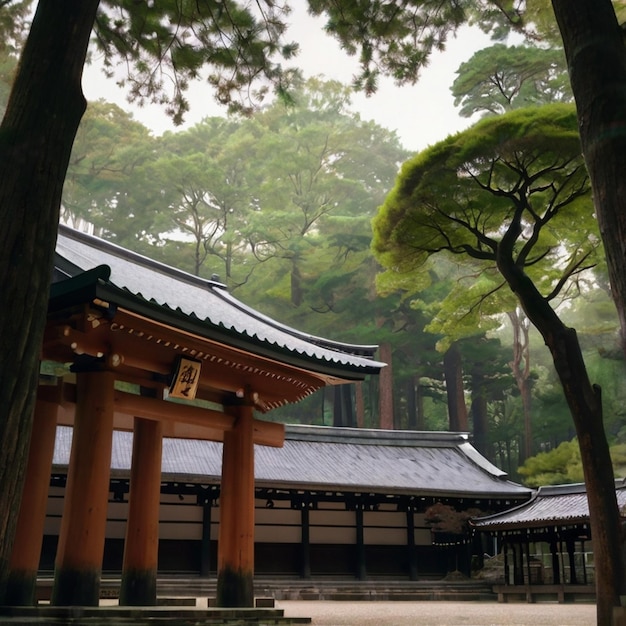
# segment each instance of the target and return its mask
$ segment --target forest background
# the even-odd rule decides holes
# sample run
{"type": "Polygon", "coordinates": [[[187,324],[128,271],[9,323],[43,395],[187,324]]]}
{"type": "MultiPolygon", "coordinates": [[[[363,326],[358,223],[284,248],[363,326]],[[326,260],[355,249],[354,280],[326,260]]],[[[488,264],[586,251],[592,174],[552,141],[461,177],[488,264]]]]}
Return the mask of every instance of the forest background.
{"type": "MultiPolygon", "coordinates": [[[[63,220],[128,248],[201,276],[220,279],[241,301],[282,322],[314,334],[346,341],[381,345],[380,358],[390,363],[384,375],[360,385],[331,388],[267,416],[280,421],[345,426],[472,431],[475,446],[496,464],[533,485],[583,481],[582,470],[570,416],[548,352],[519,309],[504,298],[480,292],[481,276],[471,264],[450,258],[428,266],[429,280],[409,291],[377,285],[378,265],[371,251],[371,220],[394,184],[400,165],[412,155],[401,144],[396,133],[364,119],[353,110],[350,86],[318,77],[301,80],[290,103],[275,100],[251,116],[208,117],[184,130],[155,134],[124,109],[103,100],[90,103],[76,139],[64,190],[63,220]]],[[[562,50],[525,44],[498,43],[477,52],[460,66],[451,89],[460,114],[472,119],[503,114],[516,108],[572,101],[562,50]]],[[[558,311],[578,331],[591,377],[602,386],[606,426],[617,476],[626,475],[625,364],[618,337],[618,320],[610,297],[605,267],[600,263],[578,275],[565,292],[558,311]]],[[[9,49],[1,61],[0,107],[5,105],[16,59],[9,49]]]]}

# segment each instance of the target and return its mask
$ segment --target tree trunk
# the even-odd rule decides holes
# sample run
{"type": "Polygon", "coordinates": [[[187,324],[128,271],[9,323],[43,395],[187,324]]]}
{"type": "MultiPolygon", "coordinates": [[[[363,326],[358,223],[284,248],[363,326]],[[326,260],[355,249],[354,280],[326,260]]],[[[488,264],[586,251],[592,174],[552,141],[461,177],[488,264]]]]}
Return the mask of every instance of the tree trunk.
{"type": "Polygon", "coordinates": [[[468,431],[468,419],[464,396],[463,381],[462,363],[460,350],[457,344],[453,343],[444,355],[443,361],[444,367],[444,376],[446,384],[449,420],[449,431],[468,431]]]}
{"type": "Polygon", "coordinates": [[[498,249],[497,260],[499,269],[518,298],[527,316],[540,333],[549,349],[573,419],[580,449],[590,515],[590,524],[594,547],[594,560],[596,570],[597,623],[602,626],[612,624],[613,606],[619,606],[624,582],[624,565],[621,552],[622,534],[615,490],[615,483],[608,443],[604,429],[600,389],[590,383],[575,330],[565,326],[532,282],[512,260],[512,249],[520,231],[506,234],[498,249]]]}
{"type": "Polygon", "coordinates": [[[303,299],[303,295],[302,278],[299,267],[299,259],[295,257],[291,261],[292,265],[290,277],[291,281],[291,302],[295,307],[299,307],[302,303],[303,299]]]}
{"type": "MultiPolygon", "coordinates": [[[[622,347],[626,353],[626,54],[623,36],[611,0],[553,0],[552,4],[563,41],[572,87],[576,102],[583,153],[591,181],[595,208],[605,249],[612,292],[620,320],[622,347]]],[[[625,567],[620,557],[622,550],[614,492],[612,468],[604,466],[610,463],[602,422],[598,415],[574,419],[579,439],[588,495],[597,571],[596,580],[598,615],[598,624],[608,624],[613,606],[619,605],[619,595],[626,592],[625,567]]],[[[567,337],[569,346],[576,341],[571,330],[567,337]]],[[[599,391],[588,400],[600,403],[599,391]]],[[[582,394],[582,390],[571,389],[576,398],[582,394]]],[[[588,389],[582,401],[590,394],[588,389]]]]}
{"type": "Polygon", "coordinates": [[[553,6],[563,41],[573,93],[576,101],[583,153],[591,181],[595,207],[606,254],[612,294],[619,314],[623,349],[626,353],[626,254],[624,246],[626,239],[626,121],[626,53],[622,29],[619,27],[611,0],[578,0],[575,4],[568,0],[553,0],[553,6]]]}
{"type": "Polygon", "coordinates": [[[334,391],[333,410],[333,426],[338,427],[356,427],[356,424],[353,407],[352,390],[352,385],[343,384],[333,387],[334,391]]]}
{"type": "Polygon", "coordinates": [[[352,391],[352,385],[349,384],[345,384],[340,386],[342,402],[343,424],[348,427],[356,427],[356,422],[354,413],[352,391]]]}
{"type": "Polygon", "coordinates": [[[424,405],[424,397],[423,388],[421,382],[421,377],[418,376],[416,382],[415,386],[416,392],[416,430],[426,430],[425,418],[424,405]]]}
{"type": "Polygon", "coordinates": [[[417,430],[417,407],[416,384],[416,376],[410,376],[406,383],[406,395],[407,417],[407,428],[410,430],[417,430]]]}
{"type": "Polygon", "coordinates": [[[507,313],[513,328],[513,359],[510,364],[522,401],[524,421],[524,430],[523,445],[520,449],[519,465],[533,454],[533,446],[531,416],[531,403],[532,399],[530,383],[530,361],[529,326],[528,319],[519,308],[514,311],[507,313]]]}
{"type": "Polygon", "coordinates": [[[380,371],[379,380],[379,418],[380,428],[392,430],[394,426],[393,395],[392,349],[390,344],[386,343],[382,343],[379,347],[379,359],[388,365],[380,371]]]}
{"type": "Polygon", "coordinates": [[[360,428],[364,428],[365,424],[365,405],[363,391],[363,382],[356,382],[354,386],[355,390],[355,407],[356,427],[360,428]]]}
{"type": "Polygon", "coordinates": [[[333,427],[341,427],[345,426],[343,415],[343,406],[341,390],[340,386],[333,386],[333,427]]]}
{"type": "Polygon", "coordinates": [[[0,317],[0,438],[2,442],[0,458],[0,600],[3,593],[19,504],[30,434],[39,363],[39,356],[46,316],[50,280],[62,189],[73,141],[86,104],[81,89],[82,68],[98,4],[97,0],[40,0],[22,56],[0,131],[0,220],[3,225],[0,236],[0,292],[3,313],[0,317]]]}
{"type": "Polygon", "coordinates": [[[492,458],[488,445],[488,427],[487,402],[483,376],[478,375],[472,377],[472,394],[471,411],[473,426],[473,444],[479,452],[488,458],[492,458]]]}

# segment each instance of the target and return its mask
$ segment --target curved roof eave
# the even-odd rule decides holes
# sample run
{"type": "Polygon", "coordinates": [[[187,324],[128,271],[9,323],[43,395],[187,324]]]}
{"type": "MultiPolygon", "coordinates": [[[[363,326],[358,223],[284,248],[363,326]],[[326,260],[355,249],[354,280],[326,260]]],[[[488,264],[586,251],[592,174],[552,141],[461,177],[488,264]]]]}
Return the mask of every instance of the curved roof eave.
{"type": "Polygon", "coordinates": [[[60,227],[57,245],[55,268],[60,281],[52,284],[51,303],[53,307],[81,298],[96,297],[196,335],[318,373],[349,381],[362,379],[365,375],[378,373],[385,364],[372,359],[378,346],[348,344],[313,336],[277,322],[242,303],[226,292],[224,285],[215,281],[208,281],[159,263],[110,243],[65,227],[60,227]]]}

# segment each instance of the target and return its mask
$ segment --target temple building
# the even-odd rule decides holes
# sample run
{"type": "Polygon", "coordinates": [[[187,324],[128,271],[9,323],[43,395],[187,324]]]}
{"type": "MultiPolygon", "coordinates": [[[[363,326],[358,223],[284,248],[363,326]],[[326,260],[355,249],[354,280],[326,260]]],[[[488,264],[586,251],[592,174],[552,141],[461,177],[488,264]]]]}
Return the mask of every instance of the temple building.
{"type": "Polygon", "coordinates": [[[299,400],[326,385],[349,383],[377,373],[383,364],[374,361],[375,346],[353,346],[306,335],[267,318],[233,298],[221,284],[192,276],[155,262],[101,240],[61,226],[58,235],[54,273],[41,359],[67,366],[67,374],[39,387],[25,488],[11,564],[9,596],[16,604],[31,601],[39,560],[57,424],[73,426],[73,436],[55,564],[53,605],[97,605],[106,531],[114,430],[133,432],[128,519],[126,523],[120,603],[132,605],[154,603],[158,552],[158,525],[163,437],[222,441],[218,577],[218,600],[221,606],[251,606],[254,563],[254,445],[283,446],[284,426],[255,417],[276,407],[299,400]]]}
{"type": "MultiPolygon", "coordinates": [[[[585,483],[541,486],[529,500],[506,511],[474,519],[470,522],[475,530],[494,538],[503,557],[503,585],[498,585],[496,589],[500,602],[512,598],[533,602],[540,598],[555,598],[561,602],[579,597],[594,598],[595,594],[594,556],[585,483]]],[[[626,522],[626,479],[618,479],[615,484],[617,501],[620,512],[622,523],[626,522]]]]}
{"type": "Polygon", "coordinates": [[[449,546],[435,541],[423,516],[429,504],[443,501],[456,508],[496,512],[529,498],[530,491],[514,483],[477,453],[464,434],[383,432],[284,426],[260,418],[271,409],[300,400],[325,386],[357,382],[385,367],[375,359],[376,346],[353,345],[311,336],[276,322],[236,300],[220,282],[195,277],[66,227],[60,227],[42,356],[43,362],[57,364],[40,382],[25,485],[7,595],[12,604],[32,604],[39,569],[54,569],[52,603],[59,606],[97,605],[102,571],[115,571],[121,574],[120,605],[155,605],[157,575],[166,570],[217,576],[217,605],[237,607],[253,606],[253,573],[276,572],[306,577],[327,573],[348,573],[358,578],[378,573],[413,576],[445,573],[449,546]]]}
{"type": "MultiPolygon", "coordinates": [[[[504,474],[476,452],[469,442],[466,433],[391,431],[295,425],[287,425],[283,448],[255,446],[255,574],[303,579],[330,576],[356,580],[384,577],[400,580],[437,580],[458,569],[469,575],[472,550],[482,556],[482,547],[469,545],[469,536],[441,539],[428,521],[426,512],[438,502],[462,511],[469,509],[485,513],[506,509],[528,499],[532,491],[510,482],[504,474]]],[[[222,443],[217,442],[166,438],[163,442],[163,455],[159,528],[159,575],[216,576],[220,513],[222,443]]],[[[114,435],[104,568],[111,574],[121,571],[127,517],[132,434],[118,431],[114,435]]],[[[60,528],[67,468],[70,456],[72,429],[62,427],[58,430],[41,568],[51,570],[60,528]]]]}

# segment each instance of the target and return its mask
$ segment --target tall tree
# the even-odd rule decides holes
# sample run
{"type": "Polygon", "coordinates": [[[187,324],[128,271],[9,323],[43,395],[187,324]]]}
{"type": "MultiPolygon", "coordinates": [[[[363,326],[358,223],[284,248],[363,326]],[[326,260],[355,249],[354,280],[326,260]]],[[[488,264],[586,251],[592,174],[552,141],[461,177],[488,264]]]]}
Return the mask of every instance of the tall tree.
{"type": "MultiPolygon", "coordinates": [[[[333,306],[332,302],[311,303],[313,277],[319,278],[321,271],[310,267],[322,261],[326,268],[336,268],[353,253],[368,250],[369,219],[384,196],[385,187],[392,182],[397,166],[408,155],[400,146],[396,135],[373,123],[364,121],[350,110],[350,90],[337,82],[311,78],[292,93],[294,105],[287,106],[279,102],[256,116],[254,121],[259,127],[255,149],[259,157],[258,211],[252,215],[250,229],[257,240],[256,246],[262,259],[274,258],[289,294],[289,303],[296,309],[309,303],[321,310],[326,306],[333,306]]],[[[327,289],[317,289],[318,295],[331,295],[327,289]]]]}
{"type": "Polygon", "coordinates": [[[116,105],[102,101],[96,101],[89,104],[80,124],[73,146],[63,190],[62,205],[62,219],[67,223],[76,224],[82,221],[89,222],[101,236],[114,239],[123,245],[147,232],[154,231],[153,226],[155,218],[155,185],[153,179],[148,186],[142,183],[135,174],[147,161],[156,158],[156,142],[146,127],[116,105]],[[142,204],[129,202],[129,195],[136,190],[142,197],[142,204]]]}
{"type": "Polygon", "coordinates": [[[450,89],[461,116],[470,117],[475,114],[501,114],[512,109],[554,102],[569,102],[573,98],[568,80],[567,70],[561,50],[557,49],[525,45],[511,46],[497,44],[478,51],[467,61],[461,64],[456,72],[457,77],[450,89]]]}
{"type": "Polygon", "coordinates": [[[597,561],[596,573],[599,601],[607,611],[624,586],[620,524],[599,388],[590,383],[575,330],[564,325],[550,302],[581,271],[593,264],[592,257],[597,247],[593,235],[593,211],[588,194],[588,179],[580,151],[575,110],[569,105],[548,105],[535,109],[521,109],[496,118],[488,118],[467,131],[436,145],[407,162],[395,187],[375,221],[374,249],[383,265],[391,271],[415,271],[424,258],[442,251],[467,256],[491,266],[495,265],[550,350],[577,431],[585,475],[597,561]],[[576,220],[579,232],[566,240],[559,237],[559,225],[576,220]],[[560,277],[552,274],[554,267],[560,269],[560,277]]]}
{"type": "MultiPolygon", "coordinates": [[[[59,0],[40,0],[0,132],[0,209],[5,227],[1,241],[0,291],[16,312],[12,321],[0,323],[0,369],[4,380],[0,396],[0,436],[7,445],[0,461],[1,496],[0,589],[11,540],[25,451],[37,369],[36,354],[41,336],[60,193],[70,148],[84,105],[79,83],[90,31],[95,24],[108,63],[120,53],[132,70],[128,85],[135,97],[164,102],[178,120],[185,110],[184,88],[205,64],[216,68],[210,79],[221,101],[228,102],[234,89],[263,75],[282,90],[283,76],[274,61],[276,55],[292,56],[296,47],[282,44],[284,6],[269,1],[262,3],[260,20],[234,1],[215,5],[211,2],[183,3],[174,2],[122,4],[107,0],[97,17],[98,0],[58,4],[59,0]],[[23,286],[31,277],[29,297],[23,298],[23,286]]],[[[622,36],[611,0],[552,0],[564,42],[580,117],[584,151],[591,177],[622,328],[626,328],[626,273],[621,248],[624,239],[625,165],[624,134],[613,132],[625,125],[626,63],[622,36]]],[[[329,16],[326,28],[349,54],[360,53],[361,70],[355,83],[367,92],[375,91],[377,78],[386,72],[400,82],[414,81],[433,49],[440,49],[451,34],[470,19],[480,22],[485,29],[501,36],[511,28],[524,29],[524,3],[503,3],[492,0],[478,0],[465,4],[413,0],[401,5],[394,1],[348,5],[330,0],[309,0],[310,12],[329,16]]],[[[599,621],[607,622],[611,602],[617,602],[614,585],[599,595],[598,609],[599,621]]],[[[262,96],[267,88],[245,92],[262,96]]]]}
{"type": "Polygon", "coordinates": [[[80,82],[89,38],[98,2],[69,1],[62,8],[54,2],[39,3],[0,129],[0,211],[4,224],[0,249],[0,289],[3,313],[0,318],[0,437],[4,445],[0,457],[0,512],[0,601],[3,594],[17,515],[32,423],[32,416],[39,364],[39,354],[47,308],[49,280],[57,229],[62,188],[73,140],[85,107],[80,82]]]}
{"type": "Polygon", "coordinates": [[[618,310],[622,332],[623,349],[626,353],[626,258],[623,251],[626,240],[626,51],[622,29],[618,23],[614,7],[610,0],[577,0],[574,11],[568,0],[553,0],[552,4],[563,39],[571,83],[577,107],[582,147],[591,180],[600,230],[605,247],[612,292],[618,310]]]}
{"type": "Polygon", "coordinates": [[[197,275],[208,265],[207,274],[217,273],[229,286],[235,287],[248,279],[249,272],[235,272],[235,262],[238,251],[246,247],[246,225],[253,210],[254,191],[250,188],[248,179],[256,164],[255,136],[244,129],[239,119],[212,117],[181,133],[168,133],[159,140],[159,157],[147,166],[144,174],[148,180],[158,180],[163,202],[159,227],[165,240],[181,236],[190,241],[193,250],[191,267],[184,267],[197,275]]]}
{"type": "Polygon", "coordinates": [[[182,93],[189,79],[197,76],[200,68],[206,65],[216,70],[210,79],[222,101],[245,107],[230,96],[262,75],[281,88],[282,74],[274,59],[278,56],[291,56],[296,47],[278,44],[285,28],[280,18],[284,8],[268,1],[260,19],[236,2],[221,3],[203,2],[122,3],[93,0],[39,0],[23,51],[0,129],[0,215],[5,226],[0,237],[0,291],[2,295],[0,325],[0,439],[3,443],[0,466],[0,601],[4,591],[25,466],[39,365],[38,358],[46,315],[49,286],[63,184],[76,131],[86,106],[80,83],[92,30],[95,25],[107,62],[121,54],[132,70],[131,91],[138,96],[166,103],[175,119],[179,119],[187,105],[182,93]],[[171,77],[169,92],[164,80],[171,77]]]}

